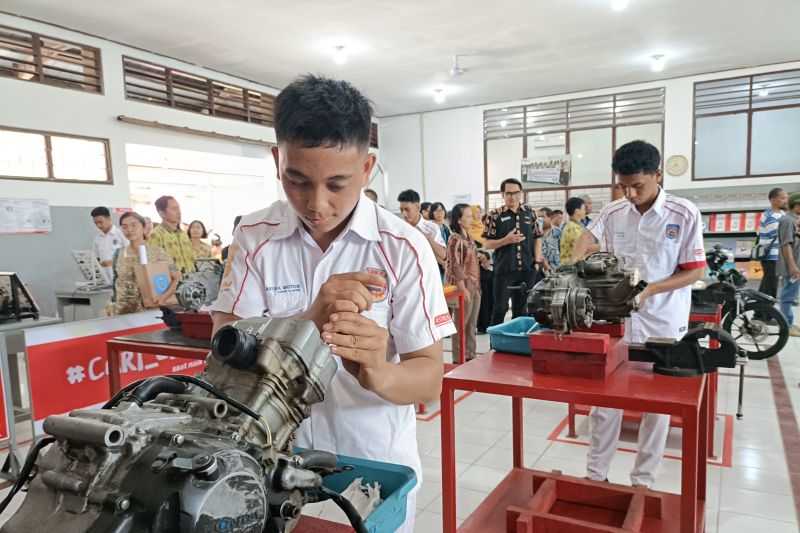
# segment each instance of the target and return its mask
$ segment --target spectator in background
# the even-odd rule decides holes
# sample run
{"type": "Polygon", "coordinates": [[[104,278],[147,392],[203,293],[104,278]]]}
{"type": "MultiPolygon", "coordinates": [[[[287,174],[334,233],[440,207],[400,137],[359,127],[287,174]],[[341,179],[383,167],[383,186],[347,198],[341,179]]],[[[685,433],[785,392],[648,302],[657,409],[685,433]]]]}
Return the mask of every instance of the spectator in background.
{"type": "Polygon", "coordinates": [[[161,196],[154,203],[162,222],[154,228],[149,239],[153,245],[163,249],[173,260],[178,269],[185,274],[195,270],[193,247],[188,235],[181,228],[181,208],[173,196],[161,196]]]}
{"type": "Polygon", "coordinates": [[[111,284],[113,280],[113,273],[112,262],[115,251],[127,245],[128,243],[120,229],[114,226],[110,211],[107,207],[95,207],[91,212],[91,216],[98,232],[94,239],[93,248],[93,254],[97,258],[100,265],[107,284],[111,284]]]}
{"type": "Polygon", "coordinates": [[[223,247],[222,244],[222,240],[219,234],[215,233],[212,234],[211,243],[212,257],[218,260],[222,261],[222,251],[223,247]]]}
{"type": "Polygon", "coordinates": [[[430,211],[431,203],[429,202],[422,202],[420,205],[420,211],[421,215],[425,220],[429,220],[431,219],[430,215],[430,211]]]}
{"type": "Polygon", "coordinates": [[[402,192],[398,195],[398,201],[400,205],[401,214],[405,221],[419,230],[425,236],[429,243],[439,264],[443,266],[446,258],[446,250],[445,243],[438,225],[431,221],[425,219],[422,215],[419,194],[413,190],[409,189],[402,192]]]}
{"type": "Polygon", "coordinates": [[[471,237],[476,243],[478,247],[483,247],[483,238],[484,226],[482,222],[483,218],[483,215],[481,207],[477,205],[472,205],[471,207],[473,215],[473,221],[471,227],[467,229],[471,237]]]}
{"type": "Polygon", "coordinates": [[[760,260],[763,272],[763,276],[758,290],[773,297],[777,296],[778,280],[776,270],[780,252],[778,228],[780,219],[784,216],[787,207],[788,195],[782,188],[773,188],[769,193],[770,208],[766,209],[761,218],[756,253],[756,259],[760,260]]]}
{"type": "Polygon", "coordinates": [[[210,245],[202,240],[208,238],[208,233],[202,221],[198,220],[193,220],[188,227],[187,234],[191,240],[192,248],[194,252],[194,259],[207,259],[212,257],[212,250],[210,245]]]}
{"type": "Polygon", "coordinates": [[[477,328],[478,333],[485,334],[488,327],[492,325],[493,305],[494,300],[493,287],[493,279],[494,277],[491,256],[489,252],[482,250],[478,250],[478,257],[480,272],[481,296],[481,303],[478,317],[477,328]]]}
{"type": "Polygon", "coordinates": [[[553,227],[559,229],[560,231],[563,230],[564,220],[564,215],[563,210],[557,209],[552,211],[551,223],[553,227]]]}
{"type": "Polygon", "coordinates": [[[625,198],[625,193],[624,188],[621,183],[616,183],[612,184],[611,193],[611,202],[616,201],[625,198]]]}
{"type": "Polygon", "coordinates": [[[780,220],[778,230],[780,246],[780,254],[777,272],[782,284],[779,297],[779,304],[780,310],[786,318],[790,328],[789,334],[794,337],[800,337],[800,327],[794,324],[794,315],[793,308],[800,293],[800,191],[790,195],[788,201],[789,209],[780,220]]]}
{"type": "Polygon", "coordinates": [[[560,241],[560,264],[565,265],[574,264],[573,253],[575,245],[585,229],[582,222],[586,218],[586,208],[584,198],[572,197],[566,202],[566,210],[569,217],[569,220],[562,230],[560,241]]]}
{"type": "Polygon", "coordinates": [[[364,190],[364,194],[371,200],[377,204],[378,202],[378,197],[377,192],[372,189],[368,188],[364,190]]]}
{"type": "Polygon", "coordinates": [[[154,225],[151,218],[149,217],[144,217],[145,221],[144,233],[146,239],[149,239],[151,235],[154,228],[154,225]]]}
{"type": "Polygon", "coordinates": [[[451,230],[447,223],[447,211],[444,205],[440,202],[435,202],[431,204],[429,212],[431,221],[435,223],[439,228],[442,235],[442,238],[446,246],[449,240],[451,234],[451,230]]]}
{"type": "Polygon", "coordinates": [[[181,278],[181,275],[170,256],[161,248],[145,239],[144,233],[145,219],[136,212],[126,212],[120,218],[120,224],[123,233],[129,242],[126,246],[116,250],[113,260],[114,278],[114,289],[112,313],[116,315],[135,313],[145,309],[142,295],[135,274],[136,268],[140,263],[140,246],[144,245],[148,263],[165,262],[169,264],[171,276],[171,283],[167,290],[154,302],[153,309],[163,305],[172,297],[181,278]]]}
{"type": "Polygon", "coordinates": [[[592,201],[591,197],[587,194],[580,197],[584,203],[585,214],[582,220],[580,221],[583,226],[586,227],[592,222],[590,216],[592,212],[592,201]]]}
{"type": "MultiPolygon", "coordinates": [[[[452,231],[447,247],[447,255],[445,280],[447,285],[454,285],[464,293],[464,322],[463,326],[456,321],[457,335],[452,353],[460,353],[460,341],[465,343],[465,356],[467,361],[474,359],[476,355],[476,330],[481,298],[480,273],[476,247],[467,230],[472,223],[472,211],[469,205],[461,203],[454,206],[450,218],[452,231]]],[[[436,209],[432,208],[435,216],[436,209]]]]}
{"type": "Polygon", "coordinates": [[[542,252],[545,261],[544,264],[545,270],[554,270],[558,268],[560,264],[560,245],[561,229],[553,224],[554,215],[552,210],[546,207],[541,209],[543,223],[542,252]]]}
{"type": "MultiPolygon", "coordinates": [[[[242,218],[242,215],[237,215],[234,219],[233,229],[232,231],[232,235],[235,234],[237,228],[242,218]]],[[[230,246],[227,246],[222,249],[221,255],[223,263],[227,260],[229,253],[230,246]]]]}
{"type": "Polygon", "coordinates": [[[494,288],[493,325],[504,322],[509,303],[509,297],[512,297],[512,316],[517,317],[524,314],[527,297],[526,291],[517,290],[512,291],[510,287],[519,286],[523,283],[529,288],[533,287],[536,274],[536,267],[542,264],[543,260],[541,252],[541,232],[535,212],[529,207],[521,203],[523,191],[521,181],[510,177],[501,183],[504,205],[489,212],[487,219],[485,249],[494,250],[494,288]]]}

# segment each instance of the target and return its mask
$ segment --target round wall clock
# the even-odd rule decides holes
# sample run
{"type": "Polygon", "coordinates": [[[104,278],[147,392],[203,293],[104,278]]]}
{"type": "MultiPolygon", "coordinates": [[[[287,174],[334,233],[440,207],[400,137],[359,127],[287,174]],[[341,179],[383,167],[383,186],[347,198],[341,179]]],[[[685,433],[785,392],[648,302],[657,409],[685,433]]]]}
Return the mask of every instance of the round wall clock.
{"type": "Polygon", "coordinates": [[[685,156],[681,155],[674,155],[669,157],[665,165],[667,173],[673,176],[679,176],[684,174],[688,169],[689,164],[688,160],[685,156]]]}

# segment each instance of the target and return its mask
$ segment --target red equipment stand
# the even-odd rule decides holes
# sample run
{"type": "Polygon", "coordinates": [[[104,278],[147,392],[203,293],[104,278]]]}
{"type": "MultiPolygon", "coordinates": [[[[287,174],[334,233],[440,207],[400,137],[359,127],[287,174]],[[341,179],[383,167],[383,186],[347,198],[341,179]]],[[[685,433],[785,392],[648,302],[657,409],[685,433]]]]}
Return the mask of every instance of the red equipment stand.
{"type": "MultiPolygon", "coordinates": [[[[718,372],[709,373],[708,385],[710,397],[709,408],[709,432],[708,436],[709,446],[709,458],[714,458],[714,439],[716,427],[717,408],[718,372]]],[[[722,305],[717,305],[701,312],[695,310],[690,314],[689,323],[705,323],[720,326],[722,319],[722,305]]],[[[587,405],[579,405],[571,402],[568,406],[568,438],[576,438],[576,415],[589,416],[591,407],[587,405]]],[[[641,418],[641,411],[625,410],[623,417],[623,421],[640,423],[641,418]]],[[[682,421],[679,416],[672,416],[669,424],[673,427],[682,428],[682,421]]],[[[715,345],[718,341],[712,341],[715,345]]]]}
{"type": "MultiPolygon", "coordinates": [[[[454,392],[460,390],[512,396],[513,458],[514,469],[462,525],[459,531],[466,532],[495,533],[508,532],[506,510],[511,506],[527,506],[533,497],[532,471],[523,467],[523,398],[601,406],[621,409],[634,408],[648,412],[682,416],[684,427],[682,450],[682,484],[680,504],[668,495],[664,495],[666,510],[658,529],[660,533],[676,531],[686,533],[703,531],[706,493],[706,461],[708,441],[709,389],[705,375],[683,378],[671,377],[655,374],[650,364],[626,362],[605,380],[578,378],[532,373],[529,358],[512,355],[492,353],[459,366],[444,376],[441,404],[443,512],[444,533],[456,533],[456,461],[454,392]]],[[[572,531],[617,531],[609,528],[592,529],[591,525],[572,531]]],[[[607,489],[619,486],[598,483],[607,489]]]]}
{"type": "Polygon", "coordinates": [[[107,341],[107,353],[109,369],[109,379],[110,397],[114,396],[121,388],[120,365],[120,352],[127,351],[199,360],[205,360],[210,350],[210,341],[206,340],[188,338],[173,330],[166,329],[151,332],[113,338],[107,341]]]}

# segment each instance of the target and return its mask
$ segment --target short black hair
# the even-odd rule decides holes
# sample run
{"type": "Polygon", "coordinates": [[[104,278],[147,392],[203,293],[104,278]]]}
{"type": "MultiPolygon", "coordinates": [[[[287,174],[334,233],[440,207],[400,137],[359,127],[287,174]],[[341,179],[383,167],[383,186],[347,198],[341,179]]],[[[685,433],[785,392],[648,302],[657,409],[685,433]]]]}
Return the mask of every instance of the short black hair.
{"type": "Polygon", "coordinates": [[[146,221],[144,217],[137,213],[133,211],[129,211],[124,213],[120,216],[119,222],[121,226],[127,218],[133,218],[141,223],[143,227],[146,225],[146,221]]]}
{"type": "Polygon", "coordinates": [[[162,212],[167,210],[168,204],[170,200],[176,201],[174,197],[165,195],[158,198],[154,203],[155,209],[156,207],[157,212],[162,212]]]}
{"type": "Polygon", "coordinates": [[[110,210],[106,207],[102,206],[101,206],[94,208],[91,212],[91,216],[92,218],[100,216],[106,217],[110,218],[111,216],[110,210]]]}
{"type": "Polygon", "coordinates": [[[562,215],[565,213],[560,209],[556,209],[552,211],[552,215],[562,215]]]}
{"type": "Polygon", "coordinates": [[[554,211],[551,209],[547,207],[544,207],[540,208],[540,210],[543,215],[549,218],[550,217],[554,214],[554,211]]]}
{"type": "Polygon", "coordinates": [[[429,210],[432,204],[430,203],[432,202],[422,202],[420,205],[420,210],[423,211],[429,210]]]}
{"type": "Polygon", "coordinates": [[[203,232],[201,238],[205,239],[206,238],[208,237],[208,233],[205,226],[203,222],[199,220],[193,220],[187,227],[187,234],[190,238],[191,240],[191,228],[195,223],[200,224],[201,227],[203,232]]]}
{"type": "Polygon", "coordinates": [[[281,91],[275,100],[274,111],[274,124],[277,142],[296,142],[307,148],[355,146],[368,149],[373,108],[369,100],[348,82],[309,74],[298,78],[281,91]]]}
{"type": "Polygon", "coordinates": [[[567,200],[565,208],[569,216],[571,216],[579,209],[585,205],[585,201],[581,198],[577,197],[572,197],[567,200]]]}
{"type": "MultiPolygon", "coordinates": [[[[453,232],[462,235],[462,228],[460,224],[460,219],[466,209],[471,209],[469,205],[465,203],[459,203],[454,206],[450,214],[450,227],[453,232]]],[[[438,202],[433,205],[439,205],[444,206],[438,202]]]]}
{"type": "Polygon", "coordinates": [[[522,191],[522,184],[520,180],[513,178],[507,178],[501,182],[500,189],[501,192],[505,192],[506,185],[511,184],[516,184],[522,191]]]}
{"type": "Polygon", "coordinates": [[[779,187],[775,188],[771,189],[768,194],[768,199],[771,200],[775,198],[781,194],[785,190],[779,187]]]}
{"type": "Polygon", "coordinates": [[[445,216],[447,216],[447,210],[443,203],[441,202],[434,202],[432,203],[431,203],[429,212],[431,217],[433,217],[433,213],[440,208],[445,212],[445,216]]]}
{"type": "Polygon", "coordinates": [[[415,190],[409,189],[401,192],[398,196],[397,200],[398,202],[415,203],[420,203],[420,196],[415,190]]]}
{"type": "Polygon", "coordinates": [[[616,174],[623,175],[632,175],[640,173],[653,174],[660,170],[661,157],[658,149],[651,144],[640,140],[636,140],[625,144],[617,149],[613,156],[612,169],[616,174]]]}

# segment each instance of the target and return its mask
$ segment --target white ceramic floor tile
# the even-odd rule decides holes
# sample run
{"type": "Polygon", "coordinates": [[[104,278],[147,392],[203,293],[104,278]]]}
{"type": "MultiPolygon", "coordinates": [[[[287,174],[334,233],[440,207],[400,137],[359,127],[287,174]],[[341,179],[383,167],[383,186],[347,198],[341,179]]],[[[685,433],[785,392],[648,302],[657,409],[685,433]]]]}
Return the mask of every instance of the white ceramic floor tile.
{"type": "MultiPolygon", "coordinates": [[[[457,518],[463,520],[469,517],[475,510],[486,498],[488,493],[468,489],[461,487],[457,487],[457,493],[456,514],[457,518]]],[[[424,511],[435,513],[441,515],[442,511],[442,498],[440,496],[431,503],[424,511]]]]}
{"type": "MultiPolygon", "coordinates": [[[[787,522],[792,522],[796,520],[794,502],[792,496],[764,493],[725,486],[722,491],[720,502],[720,511],[726,511],[761,517],[766,519],[787,522]]],[[[724,527],[721,531],[727,531],[724,527]]]]}
{"type": "MultiPolygon", "coordinates": [[[[441,483],[442,479],[441,464],[441,459],[430,455],[422,455],[421,459],[423,479],[423,484],[430,480],[436,482],[441,483]]],[[[457,476],[463,473],[472,463],[456,462],[456,474],[457,476]]]]}
{"type": "Polygon", "coordinates": [[[719,511],[718,533],[797,533],[798,529],[797,524],[777,521],[753,516],[724,511],[719,511]]]}
{"type": "Polygon", "coordinates": [[[443,528],[442,515],[424,511],[422,512],[418,512],[415,519],[415,533],[442,533],[443,528]]]}
{"type": "MultiPolygon", "coordinates": [[[[474,464],[481,466],[507,471],[511,469],[513,465],[513,450],[499,445],[493,447],[475,461],[474,464]]],[[[526,466],[534,464],[548,447],[552,444],[543,438],[539,440],[531,440],[524,445],[524,463],[526,466]]]]}
{"type": "Polygon", "coordinates": [[[477,465],[473,465],[457,478],[458,485],[467,489],[489,493],[497,487],[508,474],[508,470],[495,469],[477,465]]]}
{"type": "Polygon", "coordinates": [[[422,510],[432,503],[434,500],[442,494],[442,485],[440,481],[434,481],[427,479],[425,479],[417,494],[416,501],[416,507],[418,510],[422,510]]]}
{"type": "Polygon", "coordinates": [[[732,468],[724,468],[722,472],[722,482],[725,487],[737,488],[767,493],[776,494],[791,495],[791,483],[787,474],[778,473],[771,471],[734,465],[732,468]]]}
{"type": "Polygon", "coordinates": [[[733,465],[760,469],[781,474],[787,473],[786,457],[784,453],[748,448],[734,447],[733,458],[733,465]]]}

